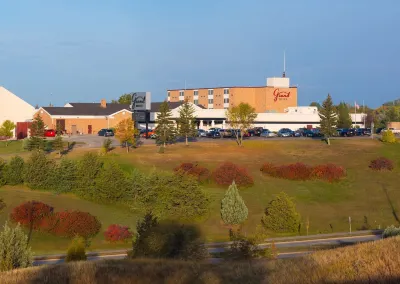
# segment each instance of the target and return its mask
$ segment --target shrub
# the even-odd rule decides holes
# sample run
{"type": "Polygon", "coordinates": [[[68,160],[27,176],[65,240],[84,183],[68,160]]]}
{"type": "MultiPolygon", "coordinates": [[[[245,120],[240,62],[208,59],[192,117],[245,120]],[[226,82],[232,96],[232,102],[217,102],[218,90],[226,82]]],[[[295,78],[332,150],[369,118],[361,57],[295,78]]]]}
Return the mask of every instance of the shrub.
{"type": "Polygon", "coordinates": [[[297,232],[299,228],[300,222],[300,216],[297,212],[295,206],[293,202],[286,193],[282,192],[276,196],[268,205],[265,210],[264,216],[262,218],[262,223],[265,228],[272,231],[277,232],[283,233],[288,232],[297,232]]]}
{"type": "Polygon", "coordinates": [[[188,260],[198,260],[203,259],[208,255],[203,243],[199,239],[200,235],[198,230],[195,227],[187,225],[182,225],[173,222],[165,223],[158,223],[157,218],[148,212],[143,219],[138,221],[137,226],[137,235],[133,243],[133,250],[129,253],[129,257],[134,258],[140,257],[161,258],[168,258],[188,260]]]}
{"type": "Polygon", "coordinates": [[[76,176],[77,178],[77,165],[75,161],[66,159],[62,159],[59,165],[54,169],[53,182],[52,181],[53,187],[52,185],[53,190],[57,191],[58,192],[71,192],[77,185],[76,176]]]}
{"type": "Polygon", "coordinates": [[[105,155],[112,150],[112,140],[109,138],[105,139],[104,138],[102,145],[101,152],[104,156],[105,155]]]}
{"type": "Polygon", "coordinates": [[[95,195],[95,191],[94,193],[96,183],[96,179],[98,176],[102,167],[102,163],[99,158],[97,154],[88,152],[84,155],[82,159],[78,164],[77,181],[77,187],[74,192],[79,196],[88,199],[92,199],[95,195]]]}
{"type": "Polygon", "coordinates": [[[32,265],[33,259],[31,249],[28,245],[28,237],[23,231],[19,224],[14,228],[9,227],[8,223],[5,223],[3,229],[0,233],[0,271],[5,271],[14,269],[19,268],[23,268],[28,267],[32,265]]]}
{"type": "Polygon", "coordinates": [[[398,228],[393,225],[390,225],[392,226],[386,228],[383,233],[382,236],[384,238],[392,237],[396,236],[400,236],[400,227],[398,227],[398,228]]]}
{"type": "Polygon", "coordinates": [[[178,174],[186,175],[190,175],[194,177],[200,182],[204,182],[210,179],[210,172],[207,168],[196,165],[198,164],[188,163],[182,163],[182,164],[174,168],[174,171],[178,174]]]}
{"type": "Polygon", "coordinates": [[[6,163],[1,157],[0,160],[0,187],[6,184],[5,175],[5,171],[6,163]]]}
{"type": "Polygon", "coordinates": [[[55,167],[55,163],[47,158],[44,152],[38,151],[34,151],[31,155],[25,165],[23,179],[28,184],[30,188],[35,189],[51,189],[52,183],[52,175],[55,167]]]}
{"type": "Polygon", "coordinates": [[[111,224],[107,229],[104,233],[104,234],[106,241],[113,242],[117,242],[121,241],[123,242],[128,240],[132,238],[133,234],[129,231],[129,227],[115,224],[111,224]]]}
{"type": "Polygon", "coordinates": [[[397,139],[393,132],[391,130],[387,130],[383,132],[381,140],[382,142],[391,143],[397,143],[397,139]]]}
{"type": "Polygon", "coordinates": [[[0,198],[0,214],[1,212],[6,206],[6,205],[2,198],[0,198]]]}
{"type": "Polygon", "coordinates": [[[263,173],[273,177],[291,180],[300,180],[304,181],[314,179],[319,179],[331,182],[337,181],[345,176],[345,171],[343,167],[337,166],[332,164],[320,165],[313,167],[308,166],[302,163],[298,163],[280,166],[275,166],[270,163],[264,163],[260,169],[263,173]]]}
{"type": "Polygon", "coordinates": [[[247,219],[248,215],[248,209],[245,204],[243,200],[239,193],[236,185],[234,181],[229,187],[224,197],[221,202],[221,217],[224,223],[230,225],[237,225],[243,223],[247,219]]]}
{"type": "Polygon", "coordinates": [[[201,189],[197,181],[189,176],[176,175],[171,173],[155,172],[147,176],[141,175],[136,172],[133,178],[131,190],[130,194],[138,201],[135,206],[141,205],[146,209],[152,211],[156,216],[164,218],[186,220],[192,220],[197,219],[205,215],[208,211],[208,207],[210,202],[208,197],[205,192],[201,189]]]}
{"type": "Polygon", "coordinates": [[[121,201],[125,199],[129,193],[129,184],[125,174],[120,167],[116,162],[108,162],[104,166],[100,171],[96,180],[96,187],[92,190],[93,192],[92,199],[103,202],[112,202],[121,201]]]}
{"type": "Polygon", "coordinates": [[[312,178],[319,179],[330,182],[334,182],[338,181],[346,175],[345,171],[343,167],[334,165],[335,164],[328,164],[324,165],[319,165],[313,168],[311,175],[312,178]]]}
{"type": "Polygon", "coordinates": [[[18,206],[13,209],[11,215],[10,213],[10,218],[13,222],[18,223],[31,229],[38,230],[41,226],[44,219],[52,215],[53,211],[53,207],[41,202],[33,201],[29,201],[18,206]]]}
{"type": "Polygon", "coordinates": [[[381,157],[374,160],[372,160],[369,166],[371,169],[379,171],[382,170],[388,170],[390,171],[394,169],[394,165],[393,161],[387,158],[381,157]]]}
{"type": "Polygon", "coordinates": [[[65,211],[61,212],[57,212],[53,214],[48,216],[42,223],[42,228],[52,234],[57,236],[68,237],[80,236],[86,239],[94,236],[100,231],[101,225],[97,218],[89,213],[85,212],[77,211],[65,211]]]}
{"type": "Polygon", "coordinates": [[[15,185],[22,184],[24,180],[23,179],[24,160],[20,157],[18,156],[14,156],[6,166],[4,169],[4,178],[7,184],[11,185],[15,185]]]}
{"type": "Polygon", "coordinates": [[[85,245],[86,245],[85,241],[86,240],[81,237],[77,236],[72,239],[70,246],[68,248],[65,260],[66,262],[87,260],[85,249],[85,245]]]}
{"type": "Polygon", "coordinates": [[[230,162],[226,162],[219,166],[213,173],[213,178],[216,183],[220,185],[231,185],[234,180],[236,184],[243,186],[250,186],[254,183],[253,179],[249,174],[246,169],[238,166],[230,162]]]}
{"type": "Polygon", "coordinates": [[[236,232],[230,229],[230,238],[231,242],[230,248],[227,255],[228,258],[234,260],[250,260],[256,258],[274,258],[271,248],[260,248],[259,244],[263,242],[265,238],[259,236],[251,237],[246,237],[242,235],[240,231],[236,232]]]}

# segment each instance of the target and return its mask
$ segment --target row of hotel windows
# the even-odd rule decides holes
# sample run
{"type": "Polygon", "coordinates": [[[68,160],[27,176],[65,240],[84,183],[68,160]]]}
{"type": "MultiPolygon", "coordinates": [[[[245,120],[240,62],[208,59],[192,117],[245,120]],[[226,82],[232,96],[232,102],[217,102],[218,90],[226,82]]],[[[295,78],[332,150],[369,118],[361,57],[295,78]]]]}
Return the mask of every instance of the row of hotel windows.
{"type": "MultiPolygon", "coordinates": [[[[214,100],[212,99],[208,99],[208,103],[211,104],[215,103],[214,102],[214,100]]],[[[224,101],[224,103],[229,103],[229,98],[225,98],[224,101]]],[[[199,101],[198,100],[194,100],[193,103],[197,105],[199,104],[199,101]]],[[[182,102],[185,100],[179,100],[182,102]]]]}
{"type": "MultiPolygon", "coordinates": [[[[213,89],[209,89],[208,91],[208,95],[214,95],[214,91],[213,89]]],[[[224,91],[224,95],[230,94],[229,93],[229,89],[225,88],[224,91]]],[[[180,92],[179,90],[179,96],[184,96],[185,91],[181,90],[180,92]]],[[[193,93],[194,96],[198,96],[198,90],[194,90],[193,93]]],[[[168,92],[168,97],[170,97],[170,92],[168,92]]]]}

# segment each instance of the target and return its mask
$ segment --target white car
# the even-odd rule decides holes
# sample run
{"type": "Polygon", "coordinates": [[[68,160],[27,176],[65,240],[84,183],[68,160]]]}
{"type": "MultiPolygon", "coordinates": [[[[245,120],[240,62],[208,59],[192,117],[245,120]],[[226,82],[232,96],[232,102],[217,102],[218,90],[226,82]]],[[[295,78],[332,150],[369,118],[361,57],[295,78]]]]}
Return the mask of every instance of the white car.
{"type": "Polygon", "coordinates": [[[260,137],[270,138],[268,137],[273,137],[277,136],[277,134],[267,129],[265,129],[261,132],[260,137]]]}

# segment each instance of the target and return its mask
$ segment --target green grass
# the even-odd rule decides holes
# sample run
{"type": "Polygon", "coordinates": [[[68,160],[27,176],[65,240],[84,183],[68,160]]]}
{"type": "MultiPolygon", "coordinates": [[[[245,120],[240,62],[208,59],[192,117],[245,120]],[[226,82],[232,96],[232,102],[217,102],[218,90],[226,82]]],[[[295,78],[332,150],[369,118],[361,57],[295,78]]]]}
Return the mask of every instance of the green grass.
{"type": "Polygon", "coordinates": [[[4,141],[0,141],[0,154],[13,154],[23,152],[25,151],[22,146],[23,141],[22,140],[18,140],[16,141],[10,141],[8,142],[8,146],[6,146],[6,142],[4,141]]]}
{"type": "MultiPolygon", "coordinates": [[[[101,159],[113,159],[119,162],[125,172],[129,173],[135,168],[147,172],[154,170],[172,171],[173,168],[183,162],[195,162],[212,170],[224,161],[231,161],[247,168],[255,180],[254,186],[249,188],[238,188],[249,210],[249,218],[243,226],[243,231],[251,235],[260,223],[265,207],[275,194],[284,191],[293,198],[304,222],[300,233],[305,234],[305,221],[308,217],[310,221],[309,234],[337,232],[347,231],[349,226],[347,217],[351,216],[353,230],[360,229],[363,225],[365,215],[372,228],[383,228],[392,224],[398,225],[395,215],[400,208],[400,192],[397,185],[400,180],[400,144],[390,145],[371,140],[352,139],[331,141],[332,145],[328,146],[320,141],[308,140],[293,140],[281,141],[271,139],[266,141],[246,141],[243,147],[237,147],[234,142],[218,143],[209,142],[192,144],[188,147],[180,144],[167,147],[165,154],[158,154],[158,147],[153,145],[145,146],[127,153],[122,149],[116,149],[101,159]],[[282,164],[301,162],[312,165],[327,163],[333,163],[345,167],[347,175],[343,181],[332,184],[320,181],[290,181],[264,176],[259,169],[264,162],[282,164]],[[371,160],[381,156],[385,156],[394,160],[397,165],[393,172],[373,172],[368,166],[371,160]]],[[[7,187],[0,189],[0,197],[4,197],[9,206],[7,210],[27,200],[39,200],[53,205],[58,210],[65,209],[77,209],[89,212],[98,217],[103,224],[103,228],[112,223],[127,225],[134,229],[138,216],[121,206],[107,206],[81,200],[73,196],[65,195],[57,196],[49,193],[7,187]]],[[[207,241],[220,241],[228,239],[228,228],[221,223],[219,210],[221,200],[227,188],[210,183],[202,186],[211,199],[210,212],[205,221],[196,224],[201,230],[207,241]]],[[[68,240],[36,234],[33,241],[35,251],[62,251],[66,249],[68,240]]],[[[115,247],[104,242],[103,235],[99,234],[92,242],[92,249],[99,249],[115,247]]],[[[88,149],[76,149],[66,156],[78,160],[88,149]]],[[[0,224],[6,219],[3,213],[0,224]]],[[[99,151],[93,148],[89,151],[99,151]]]]}

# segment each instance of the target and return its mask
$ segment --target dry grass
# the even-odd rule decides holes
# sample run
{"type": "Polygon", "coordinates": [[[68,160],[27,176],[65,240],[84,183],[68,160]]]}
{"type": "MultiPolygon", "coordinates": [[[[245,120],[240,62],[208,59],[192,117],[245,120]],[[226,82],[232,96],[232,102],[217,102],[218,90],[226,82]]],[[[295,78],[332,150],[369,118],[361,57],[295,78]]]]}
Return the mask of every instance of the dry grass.
{"type": "Polygon", "coordinates": [[[136,260],[81,262],[16,270],[11,272],[0,274],[0,283],[9,284],[32,283],[69,283],[73,284],[115,283],[123,284],[128,283],[171,283],[175,284],[186,283],[194,284],[199,283],[215,284],[224,283],[297,283],[400,283],[400,237],[379,241],[326,251],[322,251],[306,257],[291,260],[226,263],[215,265],[208,263],[196,263],[176,261],[154,260],[136,260]]]}

